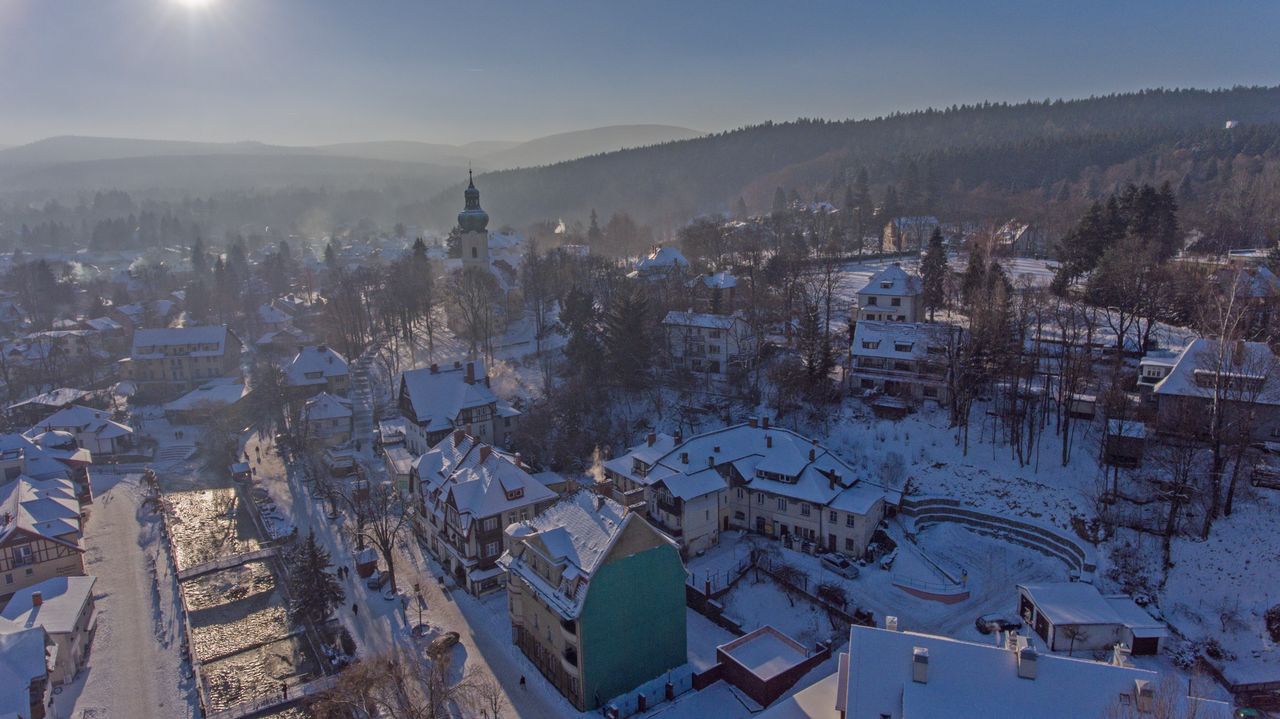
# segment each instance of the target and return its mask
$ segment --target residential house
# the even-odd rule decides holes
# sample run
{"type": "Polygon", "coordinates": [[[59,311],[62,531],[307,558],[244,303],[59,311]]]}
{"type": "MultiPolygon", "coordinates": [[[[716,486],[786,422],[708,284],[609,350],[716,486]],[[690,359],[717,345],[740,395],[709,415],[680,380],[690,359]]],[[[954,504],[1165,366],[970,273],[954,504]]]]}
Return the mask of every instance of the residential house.
{"type": "Polygon", "coordinates": [[[1165,349],[1154,349],[1146,352],[1140,359],[1137,386],[1141,395],[1150,401],[1154,402],[1153,391],[1156,385],[1168,375],[1176,364],[1180,353],[1165,349]]]}
{"type": "Polygon", "coordinates": [[[214,415],[239,403],[248,393],[245,381],[236,377],[225,377],[209,381],[175,399],[163,404],[164,415],[170,423],[180,425],[205,423],[214,415]]]}
{"type": "Polygon", "coordinates": [[[257,326],[260,331],[265,332],[280,331],[286,329],[290,326],[292,319],[291,315],[279,308],[273,303],[264,303],[258,307],[256,314],[257,326]]]}
{"type": "Polygon", "coordinates": [[[433,363],[431,367],[406,371],[401,376],[398,404],[401,413],[406,419],[406,444],[416,454],[424,453],[456,429],[463,430],[485,444],[506,445],[521,413],[493,394],[483,362],[469,361],[464,365],[456,361],[452,368],[442,368],[433,363]]]}
{"type": "Polygon", "coordinates": [[[1121,650],[1107,663],[1039,653],[1024,638],[1011,633],[1003,643],[979,643],[898,630],[896,618],[886,617],[886,628],[852,625],[848,650],[839,654],[836,672],[757,714],[757,719],[911,719],[939,717],[950,719],[988,719],[992,717],[1033,717],[1043,719],[1146,716],[1165,704],[1172,710],[1167,716],[1193,716],[1199,719],[1229,719],[1231,709],[1225,702],[1184,696],[1186,684],[1163,682],[1159,673],[1134,667],[1121,650]]]}
{"type": "Polygon", "coordinates": [[[726,271],[714,272],[708,272],[691,280],[686,285],[692,289],[697,306],[712,314],[727,314],[735,311],[737,290],[739,279],[734,275],[726,271]]]}
{"type": "Polygon", "coordinates": [[[92,500],[89,469],[93,458],[90,452],[77,446],[73,435],[65,431],[54,430],[41,433],[32,438],[16,433],[0,434],[0,486],[23,475],[33,480],[63,479],[71,481],[82,504],[92,500]]]}
{"type": "Polygon", "coordinates": [[[503,570],[496,562],[506,548],[503,529],[510,524],[529,519],[556,499],[556,494],[533,478],[519,456],[505,454],[460,430],[456,430],[415,461],[410,473],[410,492],[419,494],[422,504],[419,532],[428,537],[427,546],[441,563],[468,592],[478,594],[500,588],[503,570]]]}
{"type": "Polygon", "coordinates": [[[45,580],[16,592],[0,612],[0,634],[38,627],[42,627],[56,648],[56,660],[50,678],[55,686],[72,681],[88,659],[89,649],[96,627],[97,618],[93,590],[96,580],[94,576],[62,576],[45,580]]]}
{"type": "Polygon", "coordinates": [[[857,293],[857,318],[859,322],[872,321],[920,322],[924,320],[923,287],[921,277],[904,271],[898,262],[878,270],[857,293]]]}
{"type": "Polygon", "coordinates": [[[234,332],[223,325],[138,330],[134,333],[131,356],[121,361],[122,376],[140,388],[153,388],[160,391],[192,389],[214,378],[238,374],[240,365],[241,342],[234,332]]]}
{"type": "Polygon", "coordinates": [[[258,350],[273,355],[283,355],[293,352],[310,341],[310,335],[296,328],[286,328],[278,331],[269,331],[262,334],[254,343],[258,350]]]}
{"type": "Polygon", "coordinates": [[[1280,279],[1267,265],[1240,260],[1233,260],[1211,272],[1210,287],[1223,297],[1232,296],[1242,309],[1242,319],[1245,328],[1251,338],[1264,340],[1280,327],[1280,279]]]}
{"type": "Polygon", "coordinates": [[[669,439],[653,435],[650,441],[603,464],[603,471],[630,504],[642,497],[648,519],[676,539],[685,553],[700,553],[718,543],[720,532],[735,527],[815,548],[819,546],[858,557],[864,553],[873,533],[889,507],[897,504],[899,493],[883,489],[821,445],[790,430],[771,426],[768,419],[753,420],[684,439],[679,434],[669,439]]]}
{"type": "Polygon", "coordinates": [[[926,248],[934,230],[941,226],[938,218],[931,216],[906,216],[895,218],[887,223],[883,231],[883,251],[900,253],[921,251],[926,248]]]}
{"type": "Polygon", "coordinates": [[[24,434],[33,439],[40,434],[50,431],[62,431],[72,434],[77,446],[89,451],[93,456],[117,456],[130,454],[136,450],[136,437],[132,427],[112,419],[111,413],[81,405],[71,405],[41,420],[24,434]]]}
{"type": "Polygon", "coordinates": [[[1168,375],[1158,382],[1153,389],[1159,426],[1164,431],[1204,433],[1209,430],[1208,423],[1214,415],[1213,408],[1216,399],[1222,410],[1223,420],[1228,426],[1247,427],[1252,441],[1280,441],[1280,360],[1266,343],[1240,341],[1223,346],[1217,339],[1197,338],[1182,351],[1168,375]],[[1189,428],[1183,427],[1186,422],[1196,422],[1198,426],[1189,428]]]}
{"type": "Polygon", "coordinates": [[[683,369],[715,379],[726,379],[733,368],[748,367],[755,357],[756,340],[748,324],[739,316],[670,311],[662,321],[673,368],[683,369]]]}
{"type": "Polygon", "coordinates": [[[6,409],[6,414],[16,425],[32,425],[57,411],[88,398],[91,393],[87,391],[74,388],[63,387],[36,395],[10,405],[6,409]]]}
{"type": "Polygon", "coordinates": [[[353,430],[353,412],[350,400],[323,392],[307,400],[302,411],[302,421],[306,440],[322,446],[339,446],[351,441],[353,430]]]}
{"type": "Polygon", "coordinates": [[[81,508],[74,484],[70,480],[59,478],[36,480],[20,475],[16,480],[0,486],[0,599],[7,598],[17,591],[54,577],[79,576],[84,575],[81,508]]]}
{"type": "Polygon", "coordinates": [[[54,650],[52,643],[42,628],[34,628],[0,633],[0,719],[44,719],[52,716],[51,710],[53,701],[50,662],[50,655],[54,650]]]}
{"type": "Polygon", "coordinates": [[[679,249],[672,247],[657,246],[647,255],[637,262],[635,268],[627,277],[642,279],[648,281],[659,281],[675,276],[681,275],[689,269],[690,263],[679,249]]]}
{"type": "Polygon", "coordinates": [[[590,490],[578,491],[530,519],[507,527],[510,548],[502,560],[507,569],[508,602],[514,642],[554,687],[579,711],[594,711],[609,701],[686,663],[685,569],[675,542],[639,515],[590,490]]]}
{"type": "Polygon", "coordinates": [[[177,306],[174,301],[165,299],[158,299],[150,301],[129,304],[113,307],[108,310],[108,316],[125,328],[127,333],[133,333],[142,328],[163,328],[168,326],[177,315],[177,306]]]}
{"type": "Polygon", "coordinates": [[[347,397],[350,383],[350,377],[346,360],[329,346],[321,344],[310,346],[301,346],[295,355],[284,367],[285,384],[293,395],[305,397],[321,392],[347,397]]]}
{"type": "Polygon", "coordinates": [[[1034,585],[1017,585],[1019,597],[1019,614],[1026,626],[1037,634],[1050,650],[1063,652],[1108,650],[1117,644],[1124,644],[1134,655],[1156,655],[1162,639],[1169,635],[1164,623],[1154,618],[1126,595],[1104,595],[1092,584],[1081,582],[1059,582],[1034,585]]]}
{"type": "Polygon", "coordinates": [[[856,323],[851,349],[851,383],[854,388],[884,394],[918,404],[928,400],[943,404],[949,400],[949,373],[948,350],[960,329],[948,325],[910,322],[873,321],[867,320],[856,323]]]}
{"type": "Polygon", "coordinates": [[[1048,247],[1047,235],[1043,229],[1036,225],[1012,218],[994,232],[992,237],[993,249],[1002,255],[1021,257],[1038,257],[1043,256],[1048,247]]]}

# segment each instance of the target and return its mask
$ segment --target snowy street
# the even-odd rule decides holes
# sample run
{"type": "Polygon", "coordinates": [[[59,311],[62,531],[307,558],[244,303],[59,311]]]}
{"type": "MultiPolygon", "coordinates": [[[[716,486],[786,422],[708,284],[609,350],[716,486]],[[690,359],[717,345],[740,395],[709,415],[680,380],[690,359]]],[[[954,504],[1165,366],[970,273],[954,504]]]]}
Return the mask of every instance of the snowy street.
{"type": "Polygon", "coordinates": [[[85,571],[98,579],[94,589],[97,611],[97,627],[86,669],[55,695],[55,709],[58,717],[129,717],[133,719],[178,719],[197,716],[195,686],[188,672],[182,646],[180,605],[160,530],[160,516],[142,508],[143,491],[140,474],[115,474],[105,470],[94,470],[93,483],[96,495],[85,530],[85,571]]]}

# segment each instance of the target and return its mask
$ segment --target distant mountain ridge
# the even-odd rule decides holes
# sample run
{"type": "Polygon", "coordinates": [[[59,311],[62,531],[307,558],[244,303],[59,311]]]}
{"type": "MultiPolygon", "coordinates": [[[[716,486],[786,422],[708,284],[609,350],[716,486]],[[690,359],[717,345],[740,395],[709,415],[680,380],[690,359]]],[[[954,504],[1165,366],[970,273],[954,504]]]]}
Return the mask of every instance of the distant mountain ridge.
{"type": "MultiPolygon", "coordinates": [[[[1250,128],[1280,122],[1280,87],[1239,87],[1220,90],[1152,90],[1075,100],[992,103],[900,113],[874,119],[835,121],[811,119],[757,125],[690,139],[593,155],[548,166],[483,173],[475,179],[496,222],[515,225],[555,217],[584,217],[593,210],[603,217],[622,210],[645,222],[673,229],[697,214],[729,211],[742,196],[752,211],[768,211],[777,186],[801,191],[807,201],[818,189],[839,199],[859,168],[868,168],[877,189],[904,181],[911,165],[917,165],[917,181],[932,182],[947,192],[961,180],[965,191],[986,182],[998,194],[1079,182],[1086,170],[1096,177],[1112,166],[1175,151],[1186,137],[1203,141],[1183,148],[1183,153],[1222,146],[1225,133],[1243,136],[1250,128]],[[999,153],[1024,158],[1024,165],[1010,169],[999,153]],[[976,159],[966,167],[953,161],[966,153],[976,159]],[[1230,119],[1240,123],[1235,130],[1224,129],[1230,119]]],[[[405,209],[403,215],[416,222],[440,222],[458,202],[462,187],[456,184],[422,205],[405,209]]]]}

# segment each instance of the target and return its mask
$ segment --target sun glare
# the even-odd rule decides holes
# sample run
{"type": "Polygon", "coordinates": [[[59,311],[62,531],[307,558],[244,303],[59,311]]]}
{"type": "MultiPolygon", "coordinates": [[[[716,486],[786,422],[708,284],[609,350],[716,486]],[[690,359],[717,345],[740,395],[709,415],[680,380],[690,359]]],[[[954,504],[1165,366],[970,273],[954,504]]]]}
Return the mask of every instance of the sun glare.
{"type": "Polygon", "coordinates": [[[196,9],[206,7],[214,3],[216,0],[170,0],[175,4],[187,8],[196,9]]]}

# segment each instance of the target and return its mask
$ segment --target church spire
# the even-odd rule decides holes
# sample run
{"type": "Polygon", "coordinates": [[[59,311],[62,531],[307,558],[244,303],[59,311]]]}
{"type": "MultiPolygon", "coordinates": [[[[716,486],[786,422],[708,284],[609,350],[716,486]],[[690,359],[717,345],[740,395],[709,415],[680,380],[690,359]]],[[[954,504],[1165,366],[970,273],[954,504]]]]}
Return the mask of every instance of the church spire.
{"type": "Polygon", "coordinates": [[[480,206],[479,190],[475,187],[472,170],[468,170],[469,183],[464,193],[464,209],[458,216],[458,225],[465,232],[482,232],[486,230],[488,221],[488,215],[480,206]]]}

